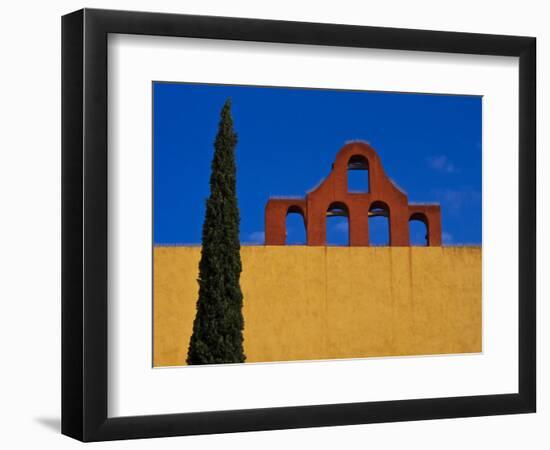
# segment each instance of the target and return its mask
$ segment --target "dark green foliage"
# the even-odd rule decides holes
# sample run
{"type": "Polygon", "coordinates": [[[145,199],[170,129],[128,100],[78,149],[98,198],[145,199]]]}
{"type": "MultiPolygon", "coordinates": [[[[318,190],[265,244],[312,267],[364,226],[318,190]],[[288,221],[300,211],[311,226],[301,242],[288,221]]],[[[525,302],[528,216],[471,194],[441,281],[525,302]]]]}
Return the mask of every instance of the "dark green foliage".
{"type": "Polygon", "coordinates": [[[233,129],[233,120],[231,114],[231,103],[228,99],[223,107],[218,131],[215,142],[215,151],[211,166],[210,195],[206,204],[206,211],[202,234],[202,249],[199,267],[199,295],[197,303],[197,310],[186,363],[193,364],[239,363],[245,361],[242,332],[244,325],[242,310],[243,298],[239,281],[242,268],[240,255],[239,224],[240,220],[236,192],[236,174],[235,151],[237,137],[233,129]]]}

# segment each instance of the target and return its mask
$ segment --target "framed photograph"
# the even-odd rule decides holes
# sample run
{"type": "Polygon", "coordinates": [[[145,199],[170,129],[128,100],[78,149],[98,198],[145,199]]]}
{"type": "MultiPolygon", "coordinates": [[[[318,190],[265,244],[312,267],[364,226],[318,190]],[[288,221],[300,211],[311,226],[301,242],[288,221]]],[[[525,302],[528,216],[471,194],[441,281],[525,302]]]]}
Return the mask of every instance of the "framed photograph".
{"type": "Polygon", "coordinates": [[[62,17],[62,433],[83,441],[93,441],[536,412],[536,404],[536,104],[536,39],[523,37],[246,19],[84,9],[62,17]]]}

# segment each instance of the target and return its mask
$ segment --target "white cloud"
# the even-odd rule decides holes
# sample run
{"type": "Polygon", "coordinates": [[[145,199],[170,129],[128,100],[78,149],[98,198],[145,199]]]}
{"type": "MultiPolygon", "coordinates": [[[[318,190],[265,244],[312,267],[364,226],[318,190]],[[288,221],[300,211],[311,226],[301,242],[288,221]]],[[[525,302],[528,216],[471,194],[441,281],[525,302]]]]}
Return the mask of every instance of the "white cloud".
{"type": "Polygon", "coordinates": [[[466,188],[456,190],[450,189],[438,191],[435,193],[438,200],[453,213],[458,213],[465,207],[471,207],[478,204],[481,200],[481,193],[478,191],[469,187],[464,187],[466,188]]]}
{"type": "Polygon", "coordinates": [[[444,155],[436,156],[427,159],[428,165],[433,169],[440,172],[447,173],[456,173],[459,171],[452,162],[444,155]]]}
{"type": "Polygon", "coordinates": [[[452,234],[444,231],[442,233],[442,243],[445,244],[449,244],[453,243],[453,238],[452,234]]]}
{"type": "Polygon", "coordinates": [[[265,232],[263,231],[256,231],[249,234],[248,238],[251,243],[263,244],[265,241],[265,232]]]}
{"type": "Polygon", "coordinates": [[[344,221],[337,223],[335,226],[335,230],[340,231],[338,232],[343,232],[347,233],[349,229],[349,225],[348,221],[344,221]]]}

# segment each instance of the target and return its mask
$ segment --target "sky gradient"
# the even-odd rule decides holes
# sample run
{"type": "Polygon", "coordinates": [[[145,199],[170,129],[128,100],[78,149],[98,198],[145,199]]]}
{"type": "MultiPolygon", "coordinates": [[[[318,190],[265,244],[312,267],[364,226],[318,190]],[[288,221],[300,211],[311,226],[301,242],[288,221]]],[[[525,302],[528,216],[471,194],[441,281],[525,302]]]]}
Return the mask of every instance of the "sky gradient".
{"type": "MultiPolygon", "coordinates": [[[[237,156],[237,190],[241,217],[240,232],[242,244],[262,244],[264,237],[264,208],[269,196],[303,195],[328,174],[336,153],[348,140],[367,140],[378,153],[387,174],[408,196],[410,202],[437,202],[441,204],[443,245],[480,245],[482,232],[481,174],[482,97],[333,90],[234,86],[154,82],[153,86],[154,244],[200,244],[206,200],[209,194],[210,166],[221,107],[227,98],[231,98],[235,130],[238,135],[237,156]]],[[[327,231],[330,242],[336,245],[346,245],[347,225],[345,217],[329,220],[327,231]]],[[[288,243],[303,243],[305,235],[300,217],[288,216],[288,243]]],[[[387,233],[386,224],[381,220],[370,225],[375,245],[384,245],[387,233]]],[[[412,223],[411,236],[415,243],[423,236],[422,229],[412,223]]]]}

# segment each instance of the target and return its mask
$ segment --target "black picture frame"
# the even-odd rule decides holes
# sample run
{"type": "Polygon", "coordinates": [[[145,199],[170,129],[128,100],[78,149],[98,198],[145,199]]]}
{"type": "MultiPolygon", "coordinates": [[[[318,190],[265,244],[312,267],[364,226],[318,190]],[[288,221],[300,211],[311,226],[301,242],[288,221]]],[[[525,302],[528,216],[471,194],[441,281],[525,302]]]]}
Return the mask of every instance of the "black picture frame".
{"type": "Polygon", "coordinates": [[[536,38],[528,37],[447,32],[233,18],[84,9],[62,17],[62,433],[83,441],[91,441],[293,428],[479,416],[535,412],[536,402],[536,38]],[[519,56],[519,292],[519,381],[518,392],[489,395],[287,407],[109,418],[107,414],[108,387],[107,366],[107,264],[108,237],[107,216],[107,37],[109,33],[184,37],[316,45],[508,56],[519,56]]]}

